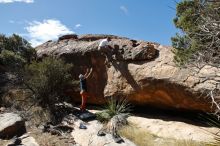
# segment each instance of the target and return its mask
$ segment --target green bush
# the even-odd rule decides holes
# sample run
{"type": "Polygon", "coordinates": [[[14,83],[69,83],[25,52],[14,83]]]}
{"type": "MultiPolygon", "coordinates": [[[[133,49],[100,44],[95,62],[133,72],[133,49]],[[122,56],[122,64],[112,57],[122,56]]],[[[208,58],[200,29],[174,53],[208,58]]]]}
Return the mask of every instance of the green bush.
{"type": "Polygon", "coordinates": [[[7,37],[4,35],[0,34],[0,53],[2,49],[3,50],[8,50],[16,53],[25,58],[25,60],[29,60],[35,53],[34,49],[33,49],[28,41],[18,35],[14,34],[11,36],[7,37]]]}
{"type": "Polygon", "coordinates": [[[7,37],[4,35],[0,35],[0,62],[1,68],[7,69],[5,70],[8,71],[14,71],[17,69],[22,69],[24,66],[24,64],[32,62],[30,61],[36,58],[36,52],[34,48],[32,48],[29,42],[21,37],[15,34],[11,35],[13,36],[7,37]]]}
{"type": "Polygon", "coordinates": [[[48,106],[52,105],[61,98],[64,94],[65,87],[71,82],[71,77],[70,70],[73,66],[71,64],[67,64],[63,61],[61,59],[57,59],[48,57],[48,58],[43,59],[42,62],[37,62],[35,61],[25,67],[24,81],[27,86],[33,91],[35,96],[35,100],[41,104],[43,106],[48,106]]]}
{"type": "Polygon", "coordinates": [[[186,36],[181,36],[178,34],[176,34],[176,37],[173,37],[171,38],[172,42],[172,46],[176,49],[172,50],[175,55],[174,58],[175,63],[179,66],[183,66],[188,63],[194,54],[198,51],[199,51],[199,47],[197,45],[196,47],[196,42],[190,41],[190,39],[186,36]]]}
{"type": "Polygon", "coordinates": [[[0,55],[0,61],[1,65],[5,67],[6,69],[11,71],[14,70],[21,68],[26,62],[26,60],[24,58],[17,54],[11,51],[7,50],[3,50],[0,55]]]}

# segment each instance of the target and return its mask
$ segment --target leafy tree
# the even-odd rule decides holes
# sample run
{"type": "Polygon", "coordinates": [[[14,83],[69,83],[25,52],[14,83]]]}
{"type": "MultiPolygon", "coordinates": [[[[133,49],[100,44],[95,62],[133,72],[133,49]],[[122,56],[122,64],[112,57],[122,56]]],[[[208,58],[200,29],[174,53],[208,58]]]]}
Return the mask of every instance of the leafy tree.
{"type": "Polygon", "coordinates": [[[0,64],[3,69],[3,67],[6,68],[8,72],[9,71],[17,69],[23,67],[25,63],[30,63],[32,59],[34,59],[36,55],[36,51],[31,46],[29,42],[18,35],[14,34],[12,36],[6,37],[6,36],[1,34],[0,37],[0,64]]]}
{"type": "Polygon", "coordinates": [[[195,63],[197,62],[219,66],[220,60],[220,2],[216,1],[204,0],[184,0],[177,4],[176,11],[176,18],[174,18],[174,23],[176,27],[182,30],[182,35],[178,34],[174,37],[171,38],[173,47],[175,48],[174,52],[175,54],[175,60],[178,65],[185,65],[191,63],[195,63]]]}
{"type": "MultiPolygon", "coordinates": [[[[178,65],[183,66],[192,65],[198,69],[200,69],[206,65],[210,65],[214,67],[220,67],[220,1],[214,0],[184,0],[177,4],[177,8],[176,17],[174,20],[176,27],[182,30],[182,35],[178,34],[172,38],[172,44],[175,49],[173,51],[175,54],[174,59],[178,65]]],[[[215,88],[211,90],[208,89],[203,91],[203,96],[210,98],[213,106],[214,113],[213,114],[219,118],[220,116],[220,107],[219,100],[220,90],[219,88],[220,84],[217,80],[217,84],[215,88]]],[[[213,76],[207,75],[202,78],[205,78],[211,80],[213,76]]],[[[214,76],[219,77],[219,75],[217,74],[214,76]]]]}

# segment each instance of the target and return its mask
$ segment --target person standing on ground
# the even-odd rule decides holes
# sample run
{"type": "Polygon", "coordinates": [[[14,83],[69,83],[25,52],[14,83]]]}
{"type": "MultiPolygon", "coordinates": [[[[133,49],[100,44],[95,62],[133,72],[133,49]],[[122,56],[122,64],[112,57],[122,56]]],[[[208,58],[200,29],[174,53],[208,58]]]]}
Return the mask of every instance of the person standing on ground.
{"type": "Polygon", "coordinates": [[[80,93],[82,100],[80,108],[81,111],[85,111],[86,107],[87,100],[88,96],[87,85],[87,78],[91,76],[93,70],[92,68],[90,69],[87,68],[87,70],[85,74],[84,75],[82,74],[79,75],[80,85],[80,93]]]}

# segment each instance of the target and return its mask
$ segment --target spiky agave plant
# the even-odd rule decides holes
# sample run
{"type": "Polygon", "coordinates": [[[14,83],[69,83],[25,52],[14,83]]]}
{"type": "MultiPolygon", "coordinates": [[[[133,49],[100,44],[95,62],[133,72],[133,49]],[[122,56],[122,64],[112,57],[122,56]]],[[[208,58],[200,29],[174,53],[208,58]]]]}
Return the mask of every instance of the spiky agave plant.
{"type": "Polygon", "coordinates": [[[118,99],[111,97],[108,101],[106,105],[104,107],[102,112],[97,113],[97,118],[102,122],[107,122],[111,120],[114,116],[119,115],[123,115],[124,117],[128,117],[131,111],[132,107],[130,103],[128,102],[126,98],[122,98],[118,99]],[[128,116],[125,116],[126,115],[128,116]]]}
{"type": "Polygon", "coordinates": [[[131,106],[128,102],[126,98],[117,99],[113,98],[111,98],[108,102],[108,104],[106,106],[107,111],[110,116],[112,117],[116,115],[124,114],[128,114],[128,116],[131,110],[131,106]]]}
{"type": "Polygon", "coordinates": [[[103,111],[98,113],[97,116],[98,120],[102,121],[100,122],[105,122],[103,128],[97,133],[101,135],[104,133],[108,133],[112,134],[113,138],[116,142],[120,142],[122,140],[118,134],[119,129],[128,123],[127,119],[130,114],[131,109],[132,107],[125,98],[118,99],[112,98],[107,102],[107,103],[103,111]]]}

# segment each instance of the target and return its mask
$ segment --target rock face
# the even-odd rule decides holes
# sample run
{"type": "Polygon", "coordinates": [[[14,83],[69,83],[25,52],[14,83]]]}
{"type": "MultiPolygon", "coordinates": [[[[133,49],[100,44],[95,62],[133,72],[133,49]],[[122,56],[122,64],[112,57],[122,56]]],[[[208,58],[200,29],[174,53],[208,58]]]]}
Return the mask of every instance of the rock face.
{"type": "MultiPolygon", "coordinates": [[[[77,39],[68,39],[52,42],[47,42],[37,47],[37,54],[39,59],[48,56],[53,56],[62,58],[68,62],[74,64],[74,68],[72,74],[73,78],[77,80],[80,73],[85,73],[85,67],[93,67],[93,73],[90,79],[88,79],[88,87],[90,95],[88,103],[101,104],[105,101],[106,97],[112,96],[123,97],[127,97],[133,104],[145,106],[151,105],[163,108],[172,108],[192,110],[209,111],[211,110],[210,105],[210,100],[201,95],[202,91],[209,89],[219,88],[218,83],[220,79],[220,69],[210,66],[206,66],[199,68],[183,69],[176,67],[173,58],[172,48],[149,42],[132,40],[121,37],[109,35],[85,35],[81,36],[78,36],[77,39]],[[109,44],[116,54],[112,56],[114,60],[108,68],[105,64],[105,56],[98,51],[98,45],[101,39],[105,38],[110,36],[111,40],[109,44]],[[209,75],[213,78],[204,78],[209,75]]],[[[73,91],[69,93],[74,97],[74,100],[81,100],[78,90],[77,93],[73,91]]]]}
{"type": "Polygon", "coordinates": [[[16,114],[12,113],[3,113],[5,114],[0,114],[0,138],[7,139],[11,138],[15,136],[20,136],[26,132],[25,123],[23,119],[22,121],[22,118],[16,114]]]}

